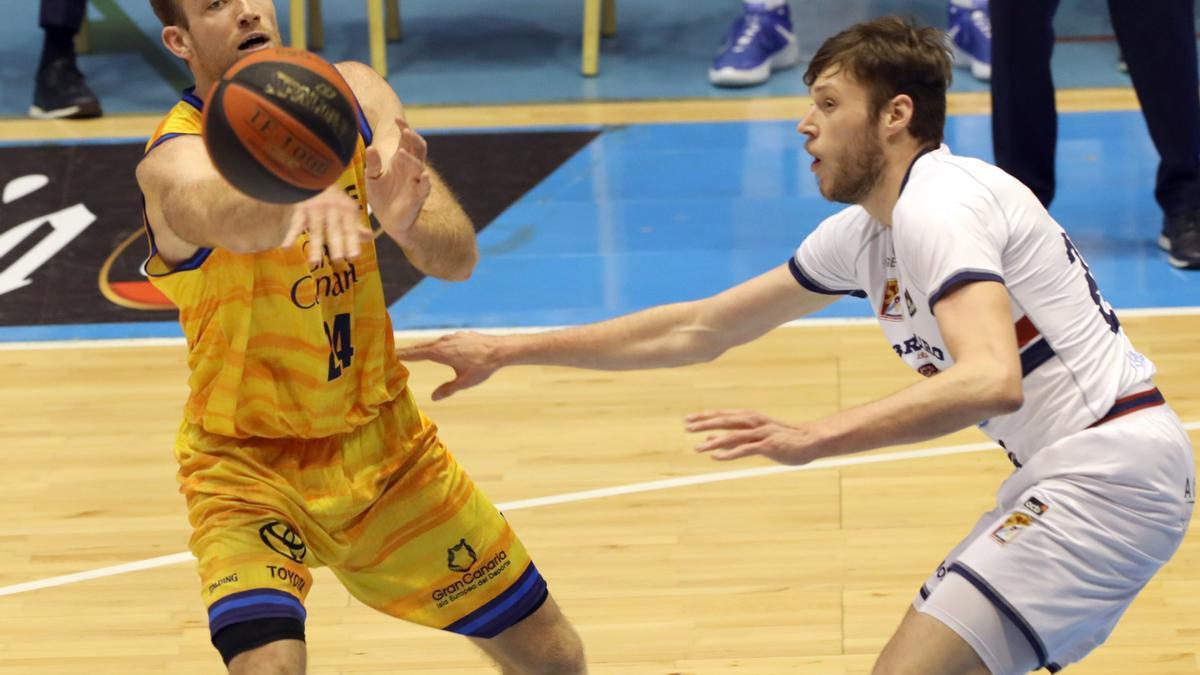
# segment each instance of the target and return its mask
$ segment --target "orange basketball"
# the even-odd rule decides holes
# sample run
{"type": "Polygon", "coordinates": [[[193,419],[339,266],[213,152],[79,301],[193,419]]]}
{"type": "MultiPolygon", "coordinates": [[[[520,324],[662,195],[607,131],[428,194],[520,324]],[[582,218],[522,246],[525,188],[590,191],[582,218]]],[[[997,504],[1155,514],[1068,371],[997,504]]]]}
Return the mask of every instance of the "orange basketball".
{"type": "Polygon", "coordinates": [[[355,97],[335,67],[317,55],[301,50],[279,47],[259,51],[236,62],[211,89],[203,113],[203,139],[213,163],[223,177],[248,196],[271,203],[294,203],[314,196],[339,179],[354,155],[358,134],[358,111],[355,97]]]}

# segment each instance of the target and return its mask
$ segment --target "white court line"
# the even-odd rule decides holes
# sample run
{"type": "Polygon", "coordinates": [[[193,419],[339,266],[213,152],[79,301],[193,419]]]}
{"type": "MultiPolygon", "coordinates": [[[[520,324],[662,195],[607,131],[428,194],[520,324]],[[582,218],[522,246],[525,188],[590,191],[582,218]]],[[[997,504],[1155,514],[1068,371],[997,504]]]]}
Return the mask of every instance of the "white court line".
{"type": "MultiPolygon", "coordinates": [[[[804,466],[772,466],[720,472],[637,483],[495,504],[501,511],[510,511],[695,485],[794,472],[822,470],[842,467],[962,454],[997,448],[995,444],[988,442],[904,451],[874,455],[816,461],[804,466]]],[[[0,597],[181,563],[194,560],[189,551],[174,554],[2,587],[0,587],[0,597]]],[[[1189,430],[1200,429],[1200,420],[1182,425],[1189,430]]]]}
{"type": "MultiPolygon", "coordinates": [[[[0,351],[76,349],[137,348],[169,346],[185,346],[185,339],[181,337],[169,338],[142,338],[32,341],[26,342],[0,342],[0,351]]],[[[567,326],[538,326],[534,327],[471,327],[440,329],[420,329],[393,331],[397,340],[407,340],[435,338],[461,330],[474,330],[495,335],[529,334],[559,329],[567,326]]],[[[877,323],[875,318],[804,318],[785,323],[782,327],[791,328],[872,325],[877,323]]],[[[1200,315],[1200,306],[1185,307],[1139,308],[1117,309],[1119,316],[1138,317],[1189,316],[1200,315]]]]}

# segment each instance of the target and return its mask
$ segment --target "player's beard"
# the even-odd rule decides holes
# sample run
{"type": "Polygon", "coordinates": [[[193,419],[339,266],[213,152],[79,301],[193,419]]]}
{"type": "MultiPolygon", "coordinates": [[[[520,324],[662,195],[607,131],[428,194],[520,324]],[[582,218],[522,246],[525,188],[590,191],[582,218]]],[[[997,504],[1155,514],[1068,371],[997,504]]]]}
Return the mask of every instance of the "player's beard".
{"type": "Polygon", "coordinates": [[[843,155],[843,161],[839,163],[838,169],[832,178],[826,198],[832,201],[848,204],[861,204],[876,186],[884,170],[885,162],[882,143],[875,134],[875,125],[868,123],[863,126],[862,132],[843,155]]]}
{"type": "MultiPolygon", "coordinates": [[[[235,52],[231,54],[224,50],[220,51],[214,50],[210,52],[206,49],[201,51],[201,47],[197,47],[200,67],[199,69],[207,81],[213,83],[218,82],[226,71],[242,56],[235,52]]],[[[208,92],[195,92],[202,97],[207,96],[208,92]]]]}

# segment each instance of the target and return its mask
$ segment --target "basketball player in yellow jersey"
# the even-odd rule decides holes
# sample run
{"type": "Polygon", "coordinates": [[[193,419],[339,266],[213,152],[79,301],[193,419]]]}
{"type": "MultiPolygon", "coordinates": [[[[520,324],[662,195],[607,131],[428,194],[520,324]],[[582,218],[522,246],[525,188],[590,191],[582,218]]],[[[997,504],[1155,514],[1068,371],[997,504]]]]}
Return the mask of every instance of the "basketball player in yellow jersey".
{"type": "Polygon", "coordinates": [[[434,425],[417,410],[406,384],[408,374],[396,358],[366,207],[421,271],[438,278],[467,279],[477,258],[472,225],[440,179],[424,165],[425,143],[405,123],[400,102],[385,81],[360,63],[338,65],[361,106],[359,143],[351,166],[334,186],[313,199],[294,205],[271,205],[245,197],[216,173],[200,138],[203,95],[231,64],[251,51],[280,44],[273,0],[152,0],[166,47],[186,62],[197,83],[159,125],[137,170],[151,249],[145,268],[156,285],[177,304],[189,348],[190,392],[176,445],[181,491],[186,498],[212,639],[232,674],[304,672],[304,600],[312,584],[311,567],[325,565],[362,602],[397,618],[466,635],[508,673],[585,673],[582,647],[516,535],[440,444],[434,425]]]}

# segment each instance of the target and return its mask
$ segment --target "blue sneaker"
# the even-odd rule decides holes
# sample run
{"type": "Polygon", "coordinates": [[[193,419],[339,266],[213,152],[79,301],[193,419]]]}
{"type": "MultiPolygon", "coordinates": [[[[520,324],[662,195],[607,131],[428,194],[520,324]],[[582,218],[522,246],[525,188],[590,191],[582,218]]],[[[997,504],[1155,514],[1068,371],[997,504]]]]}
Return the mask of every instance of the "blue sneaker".
{"type": "Polygon", "coordinates": [[[743,12],[732,24],[724,42],[709,71],[709,79],[712,84],[720,86],[747,86],[759,84],[766,81],[774,70],[782,70],[796,65],[801,59],[787,4],[771,11],[760,5],[746,4],[743,12]]]}
{"type": "Polygon", "coordinates": [[[987,0],[950,0],[948,4],[948,35],[953,43],[955,65],[969,68],[972,76],[981,81],[989,81],[991,74],[991,46],[992,34],[987,0]]]}

